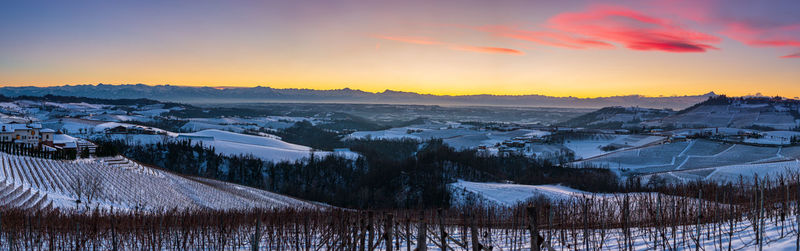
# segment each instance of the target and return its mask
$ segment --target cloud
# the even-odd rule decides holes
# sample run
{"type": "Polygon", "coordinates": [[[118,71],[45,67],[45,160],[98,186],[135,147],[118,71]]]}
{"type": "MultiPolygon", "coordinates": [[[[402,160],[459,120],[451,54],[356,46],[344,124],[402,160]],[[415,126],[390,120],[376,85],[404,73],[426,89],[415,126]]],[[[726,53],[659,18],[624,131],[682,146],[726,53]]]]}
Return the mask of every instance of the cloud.
{"type": "Polygon", "coordinates": [[[670,52],[703,52],[717,48],[713,45],[721,42],[721,39],[713,35],[689,29],[668,20],[655,17],[636,11],[622,7],[606,6],[595,6],[585,11],[561,13],[551,18],[538,29],[528,30],[505,26],[481,26],[474,29],[502,37],[523,40],[549,46],[576,49],[601,48],[606,49],[615,48],[615,44],[619,44],[629,49],[647,51],[652,50],[670,52]]]}
{"type": "Polygon", "coordinates": [[[780,58],[800,58],[800,52],[799,52],[797,53],[796,53],[788,55],[783,56],[780,58]]]}
{"type": "Polygon", "coordinates": [[[573,36],[561,32],[551,31],[535,31],[518,29],[514,27],[500,26],[482,26],[480,27],[475,27],[476,30],[490,33],[496,36],[509,38],[528,41],[550,46],[574,49],[595,48],[614,48],[614,46],[606,42],[580,37],[573,36]]]}
{"type": "MultiPolygon", "coordinates": [[[[725,23],[725,28],[722,32],[724,35],[748,45],[756,47],[774,47],[800,49],[800,24],[787,24],[772,26],[764,26],[754,22],[740,21],[729,21],[725,23]]],[[[800,53],[796,53],[780,57],[783,58],[800,58],[800,53]]]]}
{"type": "Polygon", "coordinates": [[[685,28],[669,20],[653,17],[637,11],[621,7],[600,6],[591,8],[587,11],[562,13],[548,20],[548,27],[560,31],[588,37],[594,40],[618,43],[632,50],[653,50],[671,52],[704,52],[711,49],[718,49],[712,45],[718,43],[722,40],[715,36],[685,28]]]}
{"type": "Polygon", "coordinates": [[[488,53],[505,54],[509,54],[524,55],[525,53],[521,51],[513,49],[508,48],[492,47],[467,46],[466,46],[463,45],[459,46],[452,46],[449,48],[456,50],[470,51],[475,52],[488,53]]]}
{"type": "Polygon", "coordinates": [[[431,45],[442,46],[452,50],[476,52],[484,53],[499,54],[524,55],[525,53],[519,50],[507,48],[498,47],[494,47],[474,46],[462,44],[454,43],[447,43],[436,40],[431,38],[425,37],[394,36],[373,36],[380,39],[396,41],[406,43],[425,45],[431,45]]]}
{"type": "MultiPolygon", "coordinates": [[[[792,49],[792,51],[800,50],[800,17],[791,11],[800,8],[800,1],[792,0],[774,0],[766,2],[743,0],[708,0],[704,1],[688,0],[657,0],[655,11],[665,15],[681,17],[713,29],[717,33],[752,47],[767,47],[792,49]]],[[[781,58],[794,58],[791,54],[781,58]]]]}
{"type": "MultiPolygon", "coordinates": [[[[788,53],[800,51],[800,16],[770,15],[785,8],[783,4],[751,4],[747,1],[730,4],[726,1],[658,0],[634,8],[606,5],[591,5],[582,10],[558,13],[541,23],[528,27],[509,25],[489,25],[473,26],[452,24],[445,26],[476,31],[499,38],[514,40],[523,48],[528,48],[525,44],[572,49],[613,49],[618,47],[637,51],[657,51],[675,53],[701,53],[713,50],[718,50],[723,38],[729,38],[752,47],[766,47],[791,49],[788,53]]],[[[447,43],[425,37],[380,36],[379,38],[409,43],[442,46],[453,50],[522,55],[522,51],[504,48],[471,46],[460,43],[447,43]]],[[[798,53],[782,56],[782,58],[798,58],[798,53]]],[[[800,2],[789,0],[790,3],[800,6],[800,2]]]]}

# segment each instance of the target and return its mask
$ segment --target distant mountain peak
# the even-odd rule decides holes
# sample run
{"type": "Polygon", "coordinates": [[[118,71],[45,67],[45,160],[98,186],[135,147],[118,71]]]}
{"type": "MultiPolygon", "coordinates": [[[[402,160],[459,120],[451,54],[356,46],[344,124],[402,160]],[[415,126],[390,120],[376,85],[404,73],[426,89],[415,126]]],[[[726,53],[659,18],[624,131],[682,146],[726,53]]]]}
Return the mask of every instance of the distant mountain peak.
{"type": "Polygon", "coordinates": [[[113,85],[103,84],[91,85],[85,84],[48,87],[0,87],[0,94],[11,97],[20,96],[43,96],[49,94],[63,96],[69,96],[112,99],[125,98],[129,99],[146,98],[163,101],[202,104],[209,104],[231,102],[306,102],[329,103],[366,103],[389,104],[440,105],[483,106],[553,107],[576,108],[599,108],[611,106],[637,106],[647,108],[660,108],[683,109],[717,95],[713,92],[702,95],[695,95],[664,97],[650,97],[634,95],[588,98],[546,96],[537,94],[511,95],[492,95],[488,94],[470,95],[444,95],[424,94],[386,89],[382,92],[368,92],[361,90],[348,88],[328,90],[322,90],[291,88],[279,89],[266,86],[229,88],[223,87],[200,87],[165,85],[149,85],[139,84],[113,85]]]}

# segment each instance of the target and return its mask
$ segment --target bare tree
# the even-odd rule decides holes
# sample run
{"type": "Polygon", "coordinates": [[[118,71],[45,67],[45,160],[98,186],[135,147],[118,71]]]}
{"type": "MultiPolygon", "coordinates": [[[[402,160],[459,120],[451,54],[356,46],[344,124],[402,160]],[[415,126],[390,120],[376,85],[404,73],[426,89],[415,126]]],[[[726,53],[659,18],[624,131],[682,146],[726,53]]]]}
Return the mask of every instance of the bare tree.
{"type": "Polygon", "coordinates": [[[87,203],[91,203],[99,194],[103,188],[103,179],[101,176],[88,173],[78,174],[69,185],[70,190],[76,195],[78,201],[75,203],[80,203],[81,198],[85,198],[87,203]]]}
{"type": "Polygon", "coordinates": [[[99,195],[102,191],[103,187],[103,178],[99,175],[92,175],[87,173],[84,175],[87,182],[87,186],[86,197],[88,202],[90,203],[99,196],[99,195]]]}
{"type": "Polygon", "coordinates": [[[80,203],[83,196],[86,189],[86,182],[83,178],[83,175],[77,175],[69,184],[69,188],[73,194],[77,197],[76,200],[76,204],[80,203]]]}

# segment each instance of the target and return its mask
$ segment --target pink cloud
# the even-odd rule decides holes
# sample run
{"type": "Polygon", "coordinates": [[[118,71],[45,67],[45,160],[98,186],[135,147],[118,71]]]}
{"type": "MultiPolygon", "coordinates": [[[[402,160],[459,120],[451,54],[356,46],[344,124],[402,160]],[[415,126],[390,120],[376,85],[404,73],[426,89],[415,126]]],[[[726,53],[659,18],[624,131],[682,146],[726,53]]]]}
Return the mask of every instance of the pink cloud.
{"type": "Polygon", "coordinates": [[[587,49],[596,48],[605,49],[614,48],[616,43],[632,50],[653,50],[671,52],[704,52],[708,50],[717,49],[714,45],[720,43],[721,39],[715,36],[686,28],[669,20],[659,18],[636,11],[622,7],[599,6],[580,12],[568,12],[559,14],[551,18],[538,29],[520,29],[516,27],[498,25],[473,27],[473,29],[491,34],[495,36],[522,40],[548,46],[575,49],[587,49]]]}
{"type": "Polygon", "coordinates": [[[715,36],[686,28],[669,20],[658,18],[633,10],[621,7],[610,7],[604,6],[591,8],[587,11],[562,13],[550,19],[547,26],[552,29],[589,38],[593,40],[618,43],[632,50],[653,50],[671,52],[703,52],[713,49],[717,49],[713,44],[721,43],[721,39],[715,36]]]}
{"type": "MultiPolygon", "coordinates": [[[[725,28],[721,33],[733,39],[741,42],[747,45],[758,47],[778,47],[785,48],[800,49],[800,24],[791,24],[762,27],[751,22],[739,21],[732,21],[725,23],[725,28]]],[[[796,53],[780,57],[783,58],[800,58],[800,53],[796,53]]]]}
{"type": "MultiPolygon", "coordinates": [[[[656,0],[653,11],[667,15],[681,17],[712,28],[718,33],[746,45],[754,47],[767,47],[800,49],[800,20],[796,16],[786,15],[785,9],[795,9],[800,6],[794,0],[782,1],[772,1],[768,2],[748,1],[708,0],[704,1],[688,0],[656,0]]],[[[797,54],[790,54],[781,58],[797,58],[797,54]]]]}
{"type": "Polygon", "coordinates": [[[492,47],[474,46],[455,43],[447,43],[436,40],[431,38],[425,37],[394,36],[373,36],[380,39],[396,41],[406,43],[425,45],[430,45],[443,46],[449,49],[453,50],[477,52],[484,53],[501,54],[524,55],[524,52],[514,49],[498,47],[492,47]]]}
{"type": "MultiPolygon", "coordinates": [[[[572,49],[612,49],[618,47],[639,51],[657,51],[678,53],[703,52],[718,50],[724,36],[752,47],[769,47],[790,49],[794,52],[800,51],[800,22],[798,18],[774,17],[751,13],[750,9],[733,8],[724,1],[656,0],[646,6],[640,6],[635,9],[619,6],[597,5],[591,6],[581,11],[566,12],[554,15],[544,23],[528,28],[512,25],[485,25],[481,26],[447,25],[445,27],[468,29],[485,33],[495,37],[509,39],[520,43],[572,49]],[[695,26],[703,27],[703,31],[693,28],[695,26]]],[[[493,53],[516,54],[514,49],[504,50],[476,49],[489,47],[472,47],[459,44],[446,43],[423,37],[387,37],[380,38],[410,43],[440,45],[451,49],[493,53]]],[[[798,58],[798,53],[782,56],[782,58],[798,58]]],[[[526,45],[516,45],[527,49],[526,45]]]]}

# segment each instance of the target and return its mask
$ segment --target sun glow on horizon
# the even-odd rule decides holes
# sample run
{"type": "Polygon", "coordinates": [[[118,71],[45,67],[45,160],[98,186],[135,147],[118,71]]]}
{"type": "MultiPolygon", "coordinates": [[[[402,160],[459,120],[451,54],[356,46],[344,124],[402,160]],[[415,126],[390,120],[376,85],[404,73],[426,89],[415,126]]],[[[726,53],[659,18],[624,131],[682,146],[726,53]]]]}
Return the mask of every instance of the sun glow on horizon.
{"type": "Polygon", "coordinates": [[[370,92],[390,90],[440,95],[538,95],[587,98],[630,95],[657,96],[699,95],[712,91],[738,96],[760,93],[791,97],[800,95],[800,15],[784,15],[782,10],[800,8],[797,1],[753,5],[747,2],[693,1],[677,0],[666,6],[656,2],[614,0],[601,3],[588,1],[560,2],[512,1],[500,3],[462,2],[462,8],[454,9],[446,2],[413,1],[400,3],[380,1],[370,2],[339,0],[303,2],[254,2],[178,1],[167,4],[146,1],[121,3],[102,2],[62,3],[16,2],[0,10],[0,21],[19,25],[0,26],[0,86],[48,86],[95,83],[206,86],[267,86],[275,88],[326,89],[352,88],[370,92]]]}

